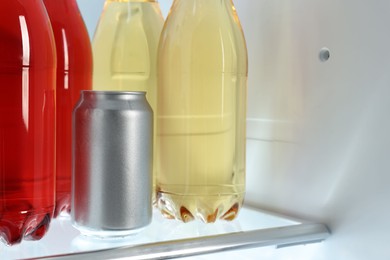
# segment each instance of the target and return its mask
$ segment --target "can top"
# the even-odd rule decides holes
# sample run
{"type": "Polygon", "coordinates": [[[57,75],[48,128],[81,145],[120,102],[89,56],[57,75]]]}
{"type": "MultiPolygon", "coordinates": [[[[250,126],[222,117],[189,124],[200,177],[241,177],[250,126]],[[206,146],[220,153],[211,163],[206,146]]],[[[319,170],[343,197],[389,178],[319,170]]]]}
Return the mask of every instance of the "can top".
{"type": "Polygon", "coordinates": [[[98,99],[108,99],[127,100],[132,99],[145,98],[146,92],[144,91],[105,91],[85,90],[81,90],[81,95],[83,99],[87,98],[98,99]]]}

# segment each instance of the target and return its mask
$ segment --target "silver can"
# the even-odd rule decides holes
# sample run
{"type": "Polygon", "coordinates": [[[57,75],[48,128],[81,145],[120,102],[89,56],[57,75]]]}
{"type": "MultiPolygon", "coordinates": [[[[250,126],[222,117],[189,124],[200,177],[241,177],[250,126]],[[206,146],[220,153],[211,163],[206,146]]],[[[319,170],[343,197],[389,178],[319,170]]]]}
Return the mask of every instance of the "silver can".
{"type": "Polygon", "coordinates": [[[151,200],[152,188],[152,161],[153,139],[153,112],[145,97],[145,92],[86,91],[82,91],[80,99],[73,112],[73,146],[72,201],[71,215],[74,226],[80,230],[82,234],[102,237],[123,236],[132,234],[147,226],[151,222],[152,212],[151,200]]]}

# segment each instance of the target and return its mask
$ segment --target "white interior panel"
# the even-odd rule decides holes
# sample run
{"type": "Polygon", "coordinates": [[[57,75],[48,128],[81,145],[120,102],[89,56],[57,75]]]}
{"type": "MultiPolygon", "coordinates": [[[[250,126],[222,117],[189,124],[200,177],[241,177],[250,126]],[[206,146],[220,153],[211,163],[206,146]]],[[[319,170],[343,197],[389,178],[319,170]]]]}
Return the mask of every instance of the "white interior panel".
{"type": "Polygon", "coordinates": [[[328,259],[386,259],[390,257],[387,247],[390,212],[388,205],[390,176],[389,154],[390,140],[390,121],[388,116],[390,109],[390,35],[387,28],[390,23],[390,1],[307,1],[262,1],[236,0],[236,4],[245,32],[248,43],[250,65],[248,105],[248,203],[285,213],[302,216],[323,221],[332,228],[333,235],[326,243],[322,255],[328,259]],[[325,46],[331,55],[327,61],[321,61],[319,55],[325,46]]]}

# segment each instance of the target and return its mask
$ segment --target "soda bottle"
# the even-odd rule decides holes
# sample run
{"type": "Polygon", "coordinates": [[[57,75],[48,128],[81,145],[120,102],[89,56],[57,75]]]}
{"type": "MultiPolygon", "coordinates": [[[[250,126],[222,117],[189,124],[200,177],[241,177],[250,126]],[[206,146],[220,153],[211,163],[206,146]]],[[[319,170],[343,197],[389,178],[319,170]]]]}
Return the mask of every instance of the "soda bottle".
{"type": "Polygon", "coordinates": [[[231,220],[236,217],[243,202],[245,191],[246,96],[247,74],[247,56],[246,43],[232,0],[175,0],[168,16],[161,35],[158,56],[157,154],[158,158],[157,179],[157,204],[162,213],[169,218],[174,218],[187,222],[197,218],[207,223],[214,222],[218,219],[231,220]]]}
{"type": "Polygon", "coordinates": [[[47,13],[41,0],[25,0],[23,1],[0,1],[0,239],[10,245],[18,243],[24,238],[30,240],[38,240],[46,233],[53,214],[55,193],[55,81],[56,59],[54,38],[47,13]]]}
{"type": "MultiPolygon", "coordinates": [[[[98,90],[135,91],[143,91],[147,92],[146,97],[155,114],[157,107],[157,81],[156,77],[157,61],[157,51],[160,34],[164,23],[159,4],[156,0],[106,0],[103,12],[99,20],[98,26],[92,43],[94,64],[93,83],[93,89],[98,90]]],[[[154,126],[156,126],[156,120],[154,120],[154,126]]]]}
{"type": "Polygon", "coordinates": [[[56,99],[57,103],[56,140],[56,206],[54,216],[56,217],[61,213],[69,213],[70,209],[71,181],[72,161],[71,162],[72,130],[72,111],[79,98],[81,90],[90,90],[92,87],[92,51],[88,33],[78,7],[76,0],[44,0],[44,1],[52,26],[56,44],[57,56],[57,80],[56,89],[57,95],[56,99]]]}

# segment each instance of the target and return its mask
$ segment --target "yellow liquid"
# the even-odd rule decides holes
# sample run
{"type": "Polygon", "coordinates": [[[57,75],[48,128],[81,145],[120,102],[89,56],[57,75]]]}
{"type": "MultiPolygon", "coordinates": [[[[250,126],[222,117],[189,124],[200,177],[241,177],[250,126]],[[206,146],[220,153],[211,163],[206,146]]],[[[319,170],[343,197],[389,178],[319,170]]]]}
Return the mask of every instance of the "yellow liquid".
{"type": "Polygon", "coordinates": [[[206,222],[213,222],[219,219],[231,220],[235,218],[243,202],[245,190],[245,146],[247,57],[245,42],[238,19],[232,6],[230,0],[221,1],[199,0],[176,0],[164,28],[160,41],[158,71],[158,126],[157,144],[158,148],[157,191],[157,205],[166,217],[179,219],[185,222],[198,218],[206,222]]]}
{"type": "MultiPolygon", "coordinates": [[[[156,77],[157,63],[157,50],[160,35],[164,22],[159,5],[155,0],[107,0],[95,34],[92,46],[93,46],[94,71],[93,76],[93,90],[130,91],[143,91],[147,92],[147,99],[153,110],[156,115],[157,103],[157,81],[156,77]]],[[[154,127],[156,127],[156,117],[154,115],[154,127]]],[[[156,167],[154,162],[154,172],[156,167]]],[[[155,188],[155,180],[153,186],[155,188]]]]}

